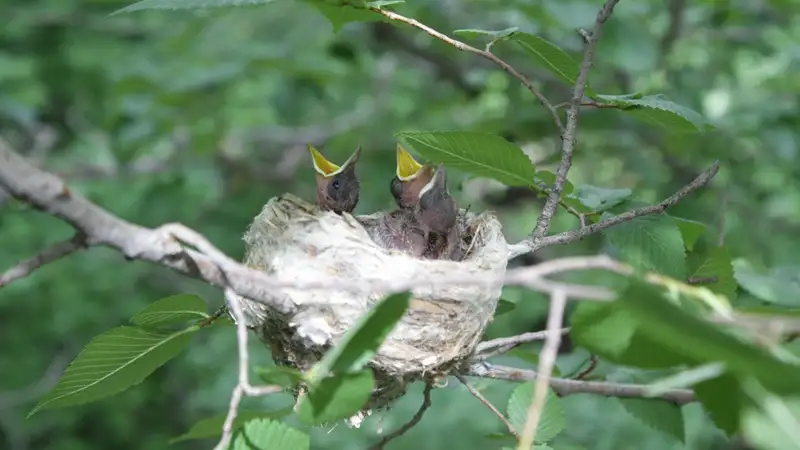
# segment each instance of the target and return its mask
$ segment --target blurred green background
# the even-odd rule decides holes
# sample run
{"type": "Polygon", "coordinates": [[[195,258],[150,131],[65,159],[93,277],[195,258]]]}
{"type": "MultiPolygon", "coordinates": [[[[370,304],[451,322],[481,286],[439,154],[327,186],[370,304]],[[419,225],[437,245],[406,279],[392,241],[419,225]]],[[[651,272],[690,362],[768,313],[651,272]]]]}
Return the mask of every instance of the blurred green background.
{"type": "MultiPolygon", "coordinates": [[[[363,184],[358,213],[393,207],[387,187],[394,170],[395,131],[477,129],[497,133],[521,146],[540,168],[556,169],[560,139],[549,115],[525,89],[487,61],[456,50],[416,30],[378,22],[349,23],[337,31],[320,12],[304,2],[282,1],[259,7],[196,11],[147,11],[108,17],[109,13],[128,4],[115,0],[4,0],[0,10],[0,132],[34,163],[61,175],[92,200],[125,219],[147,226],[179,221],[202,232],[223,251],[241,258],[243,230],[271,196],[290,191],[312,200],[314,175],[305,142],[316,144],[333,162],[342,163],[359,143],[364,147],[358,170],[363,184]]],[[[800,247],[800,114],[800,6],[797,1],[723,0],[622,1],[604,31],[590,79],[595,90],[604,94],[661,93],[702,113],[719,128],[703,135],[671,132],[611,110],[583,109],[571,182],[632,190],[641,201],[654,202],[669,195],[718,158],[723,165],[712,186],[678,204],[671,213],[721,227],[732,255],[760,268],[792,264],[800,247]]],[[[198,292],[214,311],[222,302],[221,292],[148,263],[126,262],[117,252],[96,248],[53,263],[0,291],[0,448],[19,450],[160,449],[199,420],[225,410],[236,379],[235,338],[231,328],[219,327],[198,334],[191,348],[130,391],[96,403],[24,417],[62,369],[93,336],[121,324],[150,301],[179,292],[198,292]]],[[[513,25],[548,39],[579,57],[583,45],[575,27],[590,28],[602,2],[593,0],[444,0],[437,2],[411,1],[397,10],[448,34],[459,28],[503,29],[513,25]]],[[[733,449],[696,405],[685,406],[686,446],[635,421],[615,400],[577,394],[566,399],[568,427],[558,441],[591,449],[733,449]]],[[[489,449],[500,444],[483,437],[503,426],[454,379],[447,387],[433,392],[433,404],[422,423],[387,448],[489,449]]],[[[510,243],[531,231],[543,202],[529,192],[452,172],[449,183],[463,207],[497,210],[510,243]]],[[[0,270],[71,234],[69,226],[0,195],[0,270]]],[[[359,430],[341,425],[313,430],[312,449],[362,449],[409,419],[423,399],[418,385],[391,410],[373,415],[359,430]]],[[[486,333],[493,337],[541,329],[548,304],[539,294],[508,288],[503,297],[518,303],[517,313],[497,318],[486,333]]],[[[570,90],[514,46],[500,43],[492,50],[533,79],[554,104],[568,101],[570,90]]],[[[565,247],[552,247],[514,262],[515,266],[567,254],[592,254],[604,251],[603,239],[596,235],[565,247]]],[[[503,410],[514,384],[476,380],[474,384],[503,410]]],[[[289,403],[289,395],[246,400],[248,408],[276,409],[289,403]]],[[[568,348],[559,365],[565,370],[584,360],[585,352],[568,348]]],[[[562,231],[576,225],[574,218],[559,211],[550,231],[562,231]]],[[[254,360],[269,365],[268,351],[253,343],[254,360]]],[[[210,448],[214,441],[189,441],[173,448],[210,448]]],[[[500,362],[533,368],[532,363],[509,356],[500,362]]],[[[626,380],[625,370],[608,371],[609,379],[626,380]]]]}

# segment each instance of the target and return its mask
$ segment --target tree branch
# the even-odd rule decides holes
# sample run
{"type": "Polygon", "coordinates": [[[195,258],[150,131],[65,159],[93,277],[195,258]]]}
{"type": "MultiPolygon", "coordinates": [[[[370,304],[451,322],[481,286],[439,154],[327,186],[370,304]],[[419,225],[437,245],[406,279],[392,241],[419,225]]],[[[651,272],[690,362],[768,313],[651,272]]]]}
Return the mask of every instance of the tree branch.
{"type": "Polygon", "coordinates": [[[465,386],[468,391],[496,415],[506,427],[511,434],[518,437],[518,434],[509,420],[487,399],[476,389],[470,385],[462,375],[456,373],[455,377],[465,386]]]}
{"type": "MultiPolygon", "coordinates": [[[[587,381],[558,378],[551,378],[549,382],[550,386],[558,395],[563,396],[585,393],[594,394],[608,397],[631,398],[647,398],[646,391],[646,386],[642,385],[587,381]]],[[[511,381],[532,381],[537,379],[538,375],[536,371],[492,364],[484,362],[479,362],[470,365],[461,373],[464,375],[491,379],[511,381]]],[[[697,401],[693,391],[684,389],[674,389],[652,397],[673,402],[680,405],[697,401]]]]}
{"type": "Polygon", "coordinates": [[[586,236],[644,215],[663,213],[668,208],[675,205],[683,198],[709,183],[719,170],[719,161],[715,161],[710,167],[691,182],[669,197],[657,204],[645,207],[637,208],[603,221],[580,228],[544,237],[540,239],[527,239],[513,245],[509,246],[509,260],[525,253],[537,251],[545,247],[570,243],[581,239],[586,236]]]}
{"type": "Polygon", "coordinates": [[[73,238],[53,244],[31,258],[22,261],[13,267],[0,274],[0,288],[16,280],[27,276],[42,266],[68,255],[86,248],[85,236],[78,232],[73,238]]]}
{"type": "Polygon", "coordinates": [[[478,55],[498,65],[505,71],[521,82],[526,89],[528,89],[551,114],[556,125],[562,134],[562,136],[565,132],[565,128],[557,111],[545,96],[534,87],[531,81],[510,65],[489,51],[479,49],[462,42],[449,37],[421,23],[414,19],[406,17],[396,13],[375,7],[370,7],[369,9],[392,20],[405,23],[421,30],[433,37],[442,41],[454,47],[458,50],[478,55]]]}
{"type": "MultiPolygon", "coordinates": [[[[550,333],[548,330],[525,333],[515,336],[495,339],[479,343],[476,348],[473,360],[484,360],[497,355],[503,354],[524,343],[546,340],[550,333]]],[[[568,327],[557,330],[558,334],[565,335],[571,330],[568,327]]]]}
{"type": "Polygon", "coordinates": [[[533,248],[546,234],[550,223],[554,215],[572,163],[572,157],[575,144],[578,119],[581,103],[588,80],[588,75],[592,65],[594,55],[601,33],[603,25],[611,15],[615,6],[619,0],[607,0],[597,16],[592,34],[584,52],[584,56],[572,95],[571,104],[566,113],[566,125],[562,135],[562,156],[556,174],[556,180],[554,185],[550,190],[548,198],[538,219],[531,236],[533,248]]]}

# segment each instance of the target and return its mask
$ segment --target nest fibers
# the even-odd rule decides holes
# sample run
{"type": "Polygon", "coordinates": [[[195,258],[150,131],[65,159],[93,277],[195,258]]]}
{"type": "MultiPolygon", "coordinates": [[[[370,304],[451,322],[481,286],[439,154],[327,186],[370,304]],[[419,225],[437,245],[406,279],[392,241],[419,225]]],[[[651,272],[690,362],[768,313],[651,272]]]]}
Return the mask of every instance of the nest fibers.
{"type": "MultiPolygon", "coordinates": [[[[325,212],[289,193],[269,201],[252,223],[244,236],[246,247],[245,263],[283,280],[310,281],[322,275],[361,280],[434,279],[451,274],[503,277],[507,262],[507,246],[498,219],[489,212],[478,214],[461,212],[457,225],[463,228],[465,258],[461,261],[418,259],[399,251],[385,249],[371,237],[388,212],[356,217],[325,212]]],[[[414,287],[409,310],[384,342],[370,363],[377,385],[365,410],[383,407],[405,392],[405,385],[426,375],[444,375],[472,352],[494,312],[501,290],[498,282],[481,286],[448,285],[414,287]]],[[[290,315],[281,314],[262,304],[227,292],[227,302],[239,300],[248,327],[254,329],[262,340],[269,344],[276,363],[307,370],[360,318],[385,294],[357,294],[343,290],[311,290],[284,289],[273,292],[276,299],[289,300],[295,307],[290,315]]]]}

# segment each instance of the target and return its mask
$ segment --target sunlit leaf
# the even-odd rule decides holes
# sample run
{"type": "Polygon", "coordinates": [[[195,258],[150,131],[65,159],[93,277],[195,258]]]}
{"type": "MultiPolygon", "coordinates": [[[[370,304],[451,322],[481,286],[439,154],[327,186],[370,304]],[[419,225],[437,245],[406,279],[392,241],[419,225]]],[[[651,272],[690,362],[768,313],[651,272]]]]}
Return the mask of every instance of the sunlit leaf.
{"type": "MultiPolygon", "coordinates": [[[[551,72],[571,87],[576,84],[578,75],[580,70],[580,62],[576,60],[556,45],[538,36],[528,33],[518,32],[511,35],[508,39],[516,42],[531,56],[537,64],[551,72]]],[[[585,92],[587,96],[592,96],[593,92],[588,83],[585,92]]]]}
{"type": "Polygon", "coordinates": [[[322,424],[350,417],[363,407],[369,399],[374,385],[373,373],[369,368],[358,372],[331,376],[324,379],[316,385],[311,387],[304,397],[300,400],[298,408],[298,415],[303,422],[310,425],[322,424]]]}
{"type": "Polygon", "coordinates": [[[742,287],[753,295],[766,302],[795,307],[800,306],[800,266],[792,266],[776,267],[764,272],[759,272],[745,260],[737,259],[733,264],[735,271],[735,278],[742,287]]]}
{"type": "Polygon", "coordinates": [[[617,205],[632,195],[632,190],[625,188],[619,189],[598,187],[589,185],[580,185],[572,195],[580,200],[587,207],[594,211],[602,211],[617,205]]]}
{"type": "Polygon", "coordinates": [[[653,382],[647,385],[645,389],[646,396],[658,396],[663,394],[672,389],[683,389],[690,388],[699,383],[716,378],[725,373],[725,364],[714,362],[693,367],[679,372],[653,382]]]}
{"type": "Polygon", "coordinates": [[[327,352],[323,358],[312,368],[308,377],[312,385],[316,384],[330,373],[343,374],[360,370],[367,364],[388,335],[405,313],[409,305],[410,293],[405,292],[390,295],[379,302],[353,326],[348,331],[334,347],[327,352]]]}
{"type": "Polygon", "coordinates": [[[282,422],[260,418],[245,422],[242,432],[238,434],[232,446],[232,450],[256,450],[269,449],[292,450],[308,450],[310,447],[310,439],[309,435],[291,427],[282,422]]]}
{"type": "Polygon", "coordinates": [[[681,233],[686,249],[691,251],[700,236],[704,233],[707,228],[707,225],[703,223],[687,219],[672,216],[681,233]]]}
{"type": "Polygon", "coordinates": [[[281,386],[288,389],[293,388],[296,384],[304,379],[304,374],[296,369],[290,367],[278,366],[274,366],[270,367],[258,367],[254,369],[256,373],[265,384],[281,386]]]}
{"type": "Polygon", "coordinates": [[[698,113],[686,107],[676,104],[662,94],[644,96],[630,95],[605,95],[599,94],[595,96],[602,103],[615,105],[624,112],[644,121],[670,132],[704,132],[714,128],[707,120],[698,113]]]}
{"type": "Polygon", "coordinates": [[[449,167],[476,175],[495,179],[509,186],[532,186],[536,172],[528,156],[518,147],[500,136],[488,133],[460,131],[437,131],[435,132],[402,132],[395,135],[405,145],[415,150],[430,161],[436,163],[442,163],[449,167]]]}
{"type": "Polygon", "coordinates": [[[43,409],[76,405],[94,401],[116,394],[141,382],[154,371],[175,356],[187,346],[193,334],[199,328],[193,327],[178,331],[162,331],[123,326],[111,330],[96,337],[86,346],[72,362],[53,389],[44,396],[30,413],[29,416],[43,409]]]}
{"type": "Polygon", "coordinates": [[[695,251],[689,252],[687,256],[688,279],[701,279],[714,277],[716,281],[712,283],[704,283],[703,286],[715,292],[725,295],[728,299],[732,300],[736,298],[737,283],[734,277],[734,271],[729,253],[726,246],[718,247],[714,246],[698,245],[695,251]]]}
{"type": "MultiPolygon", "coordinates": [[[[187,432],[170,440],[170,444],[188,440],[213,438],[222,434],[223,425],[228,412],[218,414],[212,417],[199,421],[187,432]]],[[[264,411],[240,409],[237,413],[233,423],[233,430],[237,429],[246,422],[256,418],[269,419],[278,419],[289,415],[293,413],[293,408],[289,407],[276,411],[264,411]]]]}
{"type": "MultiPolygon", "coordinates": [[[[549,441],[563,431],[566,425],[565,412],[561,401],[550,388],[548,388],[547,397],[543,410],[540,417],[534,442],[541,443],[549,441]]],[[[507,414],[508,418],[515,430],[522,431],[527,418],[528,410],[533,399],[534,384],[530,382],[525,382],[518,386],[511,395],[507,408],[507,414]]]]}
{"type": "Polygon", "coordinates": [[[188,294],[179,294],[160,299],[152,303],[135,315],[131,320],[134,325],[145,327],[154,327],[184,323],[188,321],[199,320],[210,317],[206,312],[206,304],[199,296],[188,294]]]}
{"type": "MultiPolygon", "coordinates": [[[[659,272],[677,279],[686,279],[686,260],[684,245],[680,231],[672,218],[665,215],[641,216],[604,230],[603,233],[619,252],[622,259],[636,267],[659,272]]],[[[600,219],[605,220],[614,216],[605,212],[600,219]]]]}

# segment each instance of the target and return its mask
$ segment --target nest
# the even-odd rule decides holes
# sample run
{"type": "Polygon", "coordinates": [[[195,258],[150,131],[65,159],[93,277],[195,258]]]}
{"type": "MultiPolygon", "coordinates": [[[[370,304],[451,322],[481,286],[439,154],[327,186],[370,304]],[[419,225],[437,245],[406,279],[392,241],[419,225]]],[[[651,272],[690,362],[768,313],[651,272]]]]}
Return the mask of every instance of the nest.
{"type": "MultiPolygon", "coordinates": [[[[283,280],[315,280],[321,275],[360,279],[430,278],[454,273],[503,276],[507,262],[507,246],[499,221],[489,211],[478,214],[461,211],[457,226],[463,227],[463,261],[418,259],[402,252],[383,248],[375,234],[377,226],[389,213],[382,212],[366,216],[339,215],[324,211],[290,194],[269,200],[244,235],[246,247],[245,263],[283,280]]],[[[369,363],[375,375],[376,385],[371,399],[363,411],[385,407],[404,393],[407,383],[429,376],[444,376],[473,352],[492,316],[501,292],[500,284],[479,286],[422,286],[413,289],[410,308],[369,363]]],[[[228,293],[227,301],[240,301],[246,323],[271,349],[276,364],[307,370],[361,317],[386,294],[359,295],[347,290],[311,290],[283,289],[274,292],[275,299],[288,300],[295,306],[291,314],[281,314],[260,303],[228,293]]]]}

